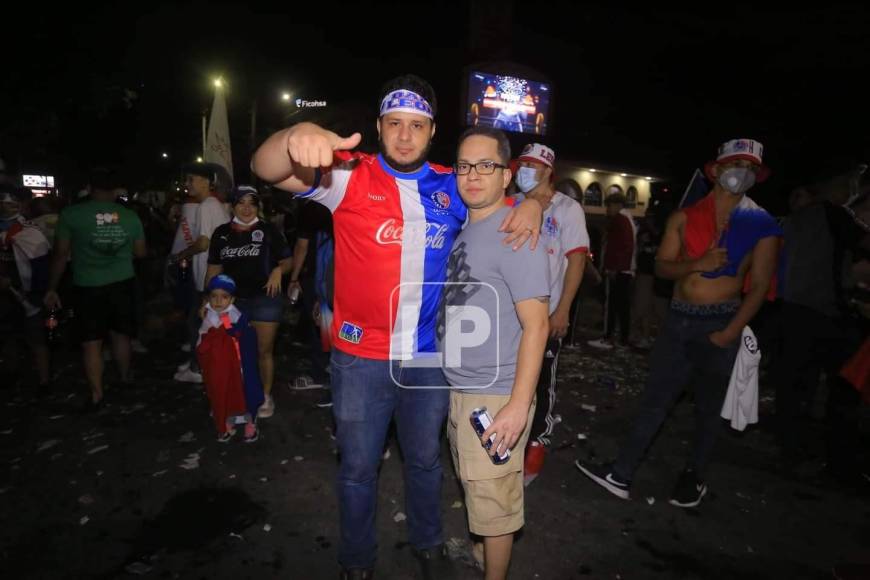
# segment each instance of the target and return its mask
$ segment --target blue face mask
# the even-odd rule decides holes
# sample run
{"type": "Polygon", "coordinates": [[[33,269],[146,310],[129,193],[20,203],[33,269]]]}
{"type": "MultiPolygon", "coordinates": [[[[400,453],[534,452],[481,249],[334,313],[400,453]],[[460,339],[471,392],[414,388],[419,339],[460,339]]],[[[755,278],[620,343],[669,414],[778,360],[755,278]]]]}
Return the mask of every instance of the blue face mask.
{"type": "Polygon", "coordinates": [[[520,167],[517,172],[516,179],[516,185],[521,192],[526,193],[534,189],[539,184],[539,180],[536,178],[537,170],[531,167],[520,167]]]}
{"type": "Polygon", "coordinates": [[[719,176],[718,181],[723,188],[735,195],[743,194],[755,184],[756,180],[755,172],[748,168],[742,167],[731,167],[722,172],[719,176]]]}

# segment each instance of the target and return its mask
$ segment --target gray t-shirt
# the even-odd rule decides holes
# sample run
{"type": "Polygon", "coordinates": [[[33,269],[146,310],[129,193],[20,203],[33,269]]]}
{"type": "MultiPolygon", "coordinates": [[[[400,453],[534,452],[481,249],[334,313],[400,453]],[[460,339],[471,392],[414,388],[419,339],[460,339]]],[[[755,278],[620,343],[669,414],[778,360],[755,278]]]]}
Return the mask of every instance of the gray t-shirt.
{"type": "Polygon", "coordinates": [[[511,393],[516,371],[517,357],[522,331],[515,307],[516,302],[549,295],[550,290],[548,257],[540,245],[534,252],[525,247],[515,252],[511,246],[502,244],[505,234],[497,229],[510,208],[504,207],[481,221],[468,224],[455,241],[449,263],[445,298],[439,322],[440,351],[443,356],[444,372],[449,383],[464,392],[492,395],[506,395],[511,393]]]}

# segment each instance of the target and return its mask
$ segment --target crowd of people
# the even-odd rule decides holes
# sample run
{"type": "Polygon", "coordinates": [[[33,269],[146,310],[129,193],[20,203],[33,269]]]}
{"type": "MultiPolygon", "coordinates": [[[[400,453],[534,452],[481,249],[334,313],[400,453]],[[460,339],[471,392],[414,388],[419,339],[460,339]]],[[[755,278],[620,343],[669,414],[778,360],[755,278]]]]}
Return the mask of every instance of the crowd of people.
{"type": "MultiPolygon", "coordinates": [[[[778,221],[747,195],[767,174],[761,142],[743,138],[726,141],[705,169],[712,186],[707,196],[681,209],[650,203],[645,217],[636,220],[620,193],[607,197],[603,241],[595,254],[582,204],[556,187],[556,151],[542,143],[529,143],[514,159],[508,139],[500,130],[474,126],[461,136],[452,168],[431,163],[426,158],[435,130],[437,101],[431,85],[412,74],[388,81],[380,96],[378,154],[356,152],[361,135],[342,136],[312,123],[300,123],[270,136],[253,155],[252,168],[260,179],[301,199],[293,245],[265,213],[263,190],[246,184],[222,191],[219,166],[202,162],[183,167],[186,195],[167,218],[166,288],[186,328],[182,349],[189,353],[173,380],[205,385],[218,442],[230,442],[240,425],[247,444],[260,438],[259,420],[275,415],[275,343],[287,303],[299,303],[311,371],[293,382],[296,388],[329,387],[339,458],[337,475],[340,533],[338,556],[342,578],[373,578],[377,551],[376,516],[379,467],[391,421],[403,452],[408,536],[424,578],[449,578],[453,572],[444,544],[440,503],[443,472],[440,457],[445,424],[455,472],[464,489],[469,531],[476,537],[475,556],[487,579],[507,577],[514,536],[524,525],[524,488],[541,476],[558,417],[558,358],[576,318],[581,286],[601,284],[603,334],[587,344],[603,356],[616,349],[650,350],[650,372],[636,417],[613,464],[575,463],[580,472],[615,496],[628,500],[635,471],[683,390],[693,387],[696,423],[694,445],[670,500],[677,507],[696,507],[708,491],[706,476],[727,400],[751,420],[758,385],[735,377],[734,368],[762,351],[770,357],[783,455],[791,465],[800,462],[806,407],[823,371],[828,385],[827,467],[843,480],[866,474],[866,459],[858,449],[861,388],[867,398],[867,283],[868,259],[867,192],[860,189],[836,197],[808,187],[794,192],[791,215],[778,221]]],[[[91,175],[87,198],[46,220],[52,209],[5,184],[0,197],[2,328],[25,336],[43,387],[50,384],[50,355],[43,328],[63,307],[71,307],[90,392],[87,410],[99,410],[105,402],[103,342],[108,338],[121,382],[130,380],[131,349],[142,323],[135,260],[147,254],[145,229],[137,213],[115,201],[122,184],[113,172],[99,169],[91,175]]]]}

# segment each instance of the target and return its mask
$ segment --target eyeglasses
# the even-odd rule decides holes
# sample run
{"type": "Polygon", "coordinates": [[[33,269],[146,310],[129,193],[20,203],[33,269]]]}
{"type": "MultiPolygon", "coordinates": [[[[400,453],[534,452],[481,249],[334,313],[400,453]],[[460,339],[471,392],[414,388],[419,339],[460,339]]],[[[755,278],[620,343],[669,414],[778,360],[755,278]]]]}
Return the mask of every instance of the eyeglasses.
{"type": "Polygon", "coordinates": [[[454,170],[457,175],[468,175],[473,168],[480,176],[493,174],[496,168],[507,169],[507,166],[491,161],[482,161],[475,163],[459,162],[454,165],[454,170]]]}

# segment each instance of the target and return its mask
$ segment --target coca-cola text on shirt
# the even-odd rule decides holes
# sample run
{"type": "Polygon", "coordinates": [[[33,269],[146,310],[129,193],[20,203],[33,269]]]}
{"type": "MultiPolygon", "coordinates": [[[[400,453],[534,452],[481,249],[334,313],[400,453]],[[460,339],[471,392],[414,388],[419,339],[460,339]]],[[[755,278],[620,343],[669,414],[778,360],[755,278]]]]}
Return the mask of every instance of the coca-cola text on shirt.
{"type": "Polygon", "coordinates": [[[427,248],[440,249],[444,247],[446,233],[449,225],[425,222],[425,226],[397,224],[397,219],[391,218],[381,224],[376,233],[376,242],[382,245],[407,243],[414,245],[423,245],[427,248]]]}
{"type": "Polygon", "coordinates": [[[239,247],[225,247],[221,249],[220,254],[221,259],[231,259],[241,257],[255,257],[260,255],[260,244],[249,244],[239,247]]]}

